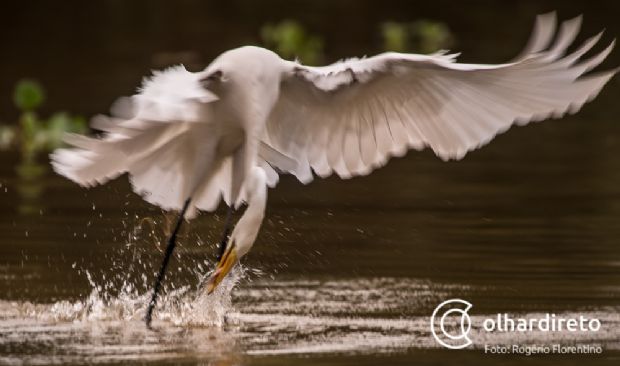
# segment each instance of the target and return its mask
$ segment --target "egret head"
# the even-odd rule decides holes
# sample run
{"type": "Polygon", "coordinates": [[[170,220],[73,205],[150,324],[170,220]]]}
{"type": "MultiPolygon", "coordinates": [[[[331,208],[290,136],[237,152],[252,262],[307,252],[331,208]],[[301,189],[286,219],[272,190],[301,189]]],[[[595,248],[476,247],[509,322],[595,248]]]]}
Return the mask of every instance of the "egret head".
{"type": "Polygon", "coordinates": [[[237,105],[241,99],[258,100],[270,107],[274,103],[277,96],[282,75],[287,70],[286,63],[276,53],[263,48],[252,46],[244,46],[224,52],[215,59],[211,63],[202,73],[203,75],[201,79],[203,86],[218,95],[221,99],[230,95],[237,105]]]}
{"type": "Polygon", "coordinates": [[[260,228],[264,215],[267,196],[267,180],[266,175],[263,169],[259,167],[254,167],[244,187],[245,195],[245,199],[248,205],[244,213],[235,227],[231,235],[227,246],[214,271],[208,281],[207,286],[208,294],[212,293],[239,260],[243,256],[248,253],[254,243],[260,228]]]}

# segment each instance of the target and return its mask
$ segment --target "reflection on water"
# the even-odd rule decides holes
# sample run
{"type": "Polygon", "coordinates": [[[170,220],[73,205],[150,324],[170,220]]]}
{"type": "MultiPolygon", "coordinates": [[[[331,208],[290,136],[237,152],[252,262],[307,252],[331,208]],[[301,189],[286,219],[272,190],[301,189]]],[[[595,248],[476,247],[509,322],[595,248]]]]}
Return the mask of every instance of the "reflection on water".
{"type": "MultiPolygon", "coordinates": [[[[168,222],[160,211],[136,198],[124,177],[88,191],[50,173],[45,162],[21,164],[19,153],[0,154],[0,364],[96,363],[254,365],[437,365],[606,364],[617,365],[620,357],[620,131],[617,101],[619,82],[614,79],[598,98],[576,116],[513,129],[459,162],[442,163],[429,152],[412,153],[363,178],[341,181],[333,177],[304,186],[285,176],[275,190],[271,189],[265,224],[243,267],[210,298],[201,293],[200,282],[212,267],[222,226],[222,213],[204,214],[183,228],[155,317],[156,332],[145,331],[142,320],[148,292],[161,259],[168,222]],[[477,328],[471,329],[475,344],[518,342],[595,343],[604,347],[602,356],[488,356],[482,350],[454,351],[438,348],[429,333],[429,317],[437,303],[455,296],[473,302],[472,321],[499,312],[532,317],[546,312],[601,318],[604,330],[595,334],[530,334],[526,340],[507,333],[488,337],[477,328]]],[[[0,62],[16,78],[26,75],[43,79],[50,89],[49,111],[64,108],[87,115],[104,112],[115,97],[130,92],[151,65],[152,55],[191,51],[195,70],[226,48],[256,41],[260,25],[295,15],[309,30],[325,35],[327,59],[374,53],[381,45],[376,33],[384,20],[412,21],[421,17],[445,21],[458,38],[453,50],[464,52],[464,61],[504,61],[522,46],[535,14],[559,7],[562,18],[585,13],[584,37],[606,25],[608,37],[619,34],[616,3],[536,2],[468,2],[468,13],[448,2],[346,2],[261,4],[248,2],[240,14],[229,3],[186,2],[207,9],[162,2],[110,2],[81,4],[87,13],[102,15],[98,22],[78,11],[77,3],[45,2],[36,11],[14,2],[22,11],[0,13],[15,36],[6,40],[8,49],[0,62]],[[59,21],[57,7],[74,19],[59,21]],[[136,27],[138,19],[148,25],[136,27]]],[[[8,89],[0,91],[3,120],[12,120],[9,97],[8,89]]],[[[613,53],[608,65],[616,67],[619,53],[613,53]]]]}
{"type": "MultiPolygon", "coordinates": [[[[223,215],[203,215],[184,227],[155,318],[156,332],[146,332],[142,320],[149,290],[162,256],[161,244],[166,235],[168,219],[130,192],[125,178],[106,186],[85,191],[58,177],[46,174],[42,211],[37,215],[17,215],[19,179],[11,167],[19,157],[5,154],[6,165],[0,165],[0,230],[3,234],[0,267],[0,363],[12,364],[87,363],[202,363],[284,365],[293,363],[374,365],[380,362],[408,365],[413,359],[425,364],[459,362],[463,365],[498,362],[481,350],[459,352],[438,348],[429,332],[429,316],[439,302],[457,296],[473,303],[472,321],[500,311],[532,317],[544,312],[601,318],[603,331],[593,334],[530,334],[523,339],[507,333],[489,337],[478,328],[471,329],[475,344],[503,344],[514,341],[600,344],[604,354],[584,356],[590,364],[612,363],[620,354],[620,248],[618,244],[620,204],[620,178],[611,160],[580,159],[561,138],[546,143],[549,150],[540,156],[518,147],[521,130],[515,131],[515,141],[455,164],[445,164],[424,153],[394,161],[371,176],[344,182],[331,179],[303,187],[288,177],[271,193],[266,222],[256,245],[241,269],[212,296],[205,296],[199,285],[212,267],[223,215]]],[[[544,356],[530,356],[545,364],[571,363],[580,359],[544,356]]],[[[523,358],[501,359],[503,364],[519,364],[523,358]]],[[[539,131],[546,140],[552,133],[539,131]]]]}
{"type": "MultiPolygon", "coordinates": [[[[166,236],[167,220],[158,209],[148,206],[130,192],[125,178],[106,186],[85,191],[56,176],[46,175],[42,211],[37,215],[18,215],[20,182],[12,167],[18,156],[3,155],[6,164],[0,165],[0,224],[2,256],[0,262],[0,364],[88,363],[203,363],[280,365],[297,364],[410,364],[413,359],[424,364],[494,364],[498,360],[477,349],[461,352],[438,348],[429,333],[429,317],[437,303],[455,296],[473,302],[473,322],[496,312],[534,316],[543,312],[601,318],[603,331],[593,334],[530,334],[525,338],[506,334],[489,337],[478,328],[471,329],[475,345],[513,342],[602,344],[603,354],[583,358],[535,356],[539,362],[556,365],[586,358],[589,364],[615,363],[620,354],[620,249],[618,245],[620,205],[620,177],[612,159],[602,159],[620,147],[612,142],[602,155],[575,147],[560,137],[550,139],[558,131],[535,128],[514,131],[513,138],[458,163],[441,163],[428,154],[417,154],[395,161],[368,177],[341,182],[332,178],[303,187],[287,177],[271,192],[266,221],[255,247],[240,270],[213,296],[204,296],[199,285],[212,266],[222,222],[221,213],[204,215],[185,226],[165,284],[163,299],[155,314],[156,332],[146,332],[142,320],[150,286],[162,256],[161,244],[166,236]],[[548,151],[533,153],[518,146],[524,132],[539,137],[548,151]]],[[[598,120],[589,127],[604,132],[606,123],[598,120]]],[[[519,364],[523,358],[500,359],[505,364],[519,364]]]]}
{"type": "MultiPolygon", "coordinates": [[[[142,322],[147,296],[134,297],[122,295],[106,303],[95,290],[87,300],[74,302],[60,301],[53,304],[35,304],[24,302],[0,302],[0,331],[4,335],[0,341],[0,361],[9,364],[32,364],[93,362],[162,361],[173,359],[217,360],[235,363],[252,363],[255,357],[325,354],[356,355],[400,354],[417,349],[435,349],[439,347],[431,336],[428,313],[441,299],[459,294],[465,297],[474,292],[492,293],[492,290],[467,286],[438,284],[428,281],[393,278],[383,278],[325,281],[273,280],[257,281],[237,289],[231,303],[231,288],[243,275],[243,271],[238,269],[214,295],[208,297],[203,293],[175,291],[163,298],[154,326],[157,331],[148,331],[142,322]]],[[[578,332],[486,333],[481,328],[482,320],[489,315],[472,312],[472,331],[470,335],[476,346],[516,344],[586,344],[599,345],[608,353],[620,351],[620,321],[619,308],[603,308],[557,314],[566,317],[583,316],[600,319],[603,325],[597,333],[578,332]]],[[[519,317],[541,317],[535,313],[520,313],[519,317]]]]}
{"type": "Polygon", "coordinates": [[[40,198],[44,191],[44,179],[48,170],[47,166],[37,162],[35,157],[31,155],[23,156],[20,164],[16,167],[18,179],[17,189],[21,199],[18,209],[19,214],[32,215],[37,214],[43,209],[40,198]]]}

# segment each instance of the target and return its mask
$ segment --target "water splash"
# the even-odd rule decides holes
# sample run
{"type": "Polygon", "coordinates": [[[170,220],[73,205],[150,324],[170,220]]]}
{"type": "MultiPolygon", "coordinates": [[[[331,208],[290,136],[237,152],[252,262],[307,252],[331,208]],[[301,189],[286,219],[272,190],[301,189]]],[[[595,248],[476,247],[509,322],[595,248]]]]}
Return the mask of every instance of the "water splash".
{"type": "MultiPolygon", "coordinates": [[[[212,295],[188,285],[165,293],[157,307],[154,323],[155,332],[147,330],[142,320],[149,293],[135,291],[129,286],[117,295],[109,296],[103,286],[94,286],[90,295],[82,301],[63,301],[52,304],[12,303],[0,301],[0,334],[9,336],[0,337],[0,363],[28,364],[116,362],[193,359],[200,360],[225,360],[224,364],[240,364],[238,357],[306,354],[386,354],[404,352],[414,349],[431,349],[440,347],[430,334],[429,315],[440,299],[461,294],[467,298],[469,293],[485,294],[486,288],[402,278],[361,278],[334,280],[261,279],[247,283],[233,290],[240,280],[251,277],[251,269],[236,268],[212,295]],[[3,350],[14,356],[16,362],[3,360],[3,350]],[[50,344],[55,350],[50,353],[50,344]]],[[[569,317],[580,314],[601,319],[605,329],[593,334],[535,333],[524,335],[502,334],[489,335],[478,326],[472,327],[471,335],[476,347],[511,343],[570,344],[578,343],[602,345],[606,353],[620,352],[617,342],[620,320],[617,307],[595,309],[569,310],[560,313],[569,317]]],[[[490,314],[471,314],[473,323],[479,325],[490,314]]],[[[540,317],[539,313],[522,313],[522,317],[540,317]]]]}
{"type": "MultiPolygon", "coordinates": [[[[137,216],[123,221],[124,230],[119,235],[125,238],[124,243],[116,246],[116,250],[110,250],[97,260],[96,266],[90,263],[73,263],[71,267],[88,281],[90,289],[82,298],[75,300],[64,300],[49,304],[33,304],[25,301],[14,307],[16,317],[21,316],[45,322],[89,322],[142,321],[146,313],[147,305],[151,298],[153,282],[163,254],[162,244],[168,235],[166,228],[166,218],[139,217],[137,216]]],[[[174,257],[173,265],[169,266],[159,299],[153,314],[154,326],[165,322],[172,326],[184,326],[223,327],[226,321],[226,314],[234,310],[232,302],[232,289],[251,272],[238,263],[212,294],[208,295],[204,285],[210,269],[214,267],[214,263],[205,258],[204,251],[197,251],[195,247],[203,247],[205,243],[196,231],[190,231],[183,237],[174,257]]]]}
{"type": "MultiPolygon", "coordinates": [[[[143,320],[156,270],[161,262],[161,237],[166,237],[159,224],[132,226],[129,222],[123,236],[128,239],[115,251],[107,252],[94,269],[81,262],[73,265],[74,270],[89,281],[89,290],[81,299],[59,301],[49,304],[0,301],[0,364],[28,364],[117,362],[194,359],[199,360],[225,360],[224,364],[240,364],[237,358],[254,355],[337,354],[396,353],[418,348],[425,349],[438,347],[429,330],[429,313],[443,299],[477,294],[478,298],[488,298],[498,289],[453,283],[441,283],[415,278],[374,277],[366,278],[323,278],[315,276],[280,278],[265,276],[259,271],[237,265],[212,295],[208,295],[202,286],[213,264],[203,255],[212,251],[196,234],[182,238],[193,245],[180,245],[164,282],[164,288],[154,313],[154,332],[147,330],[143,320]],[[244,285],[234,289],[243,280],[244,285]]],[[[618,338],[618,308],[598,309],[596,315],[603,319],[610,330],[578,341],[604,344],[606,350],[617,350],[612,341],[618,338]]],[[[532,339],[542,342],[574,342],[573,338],[557,335],[534,334],[532,339]]],[[[507,337],[485,339],[482,330],[473,328],[471,338],[494,344],[509,341],[507,337]]]]}
{"type": "MultiPolygon", "coordinates": [[[[85,322],[108,321],[128,321],[141,320],[145,317],[146,307],[151,296],[151,292],[144,292],[140,293],[132,283],[125,282],[117,295],[113,296],[105,292],[105,286],[97,285],[88,271],[84,271],[92,287],[92,291],[85,299],[76,301],[59,301],[52,304],[47,308],[40,306],[27,310],[30,316],[34,315],[42,321],[80,321],[85,322]]],[[[226,314],[233,310],[231,293],[239,281],[243,278],[247,270],[238,264],[211,295],[207,295],[205,288],[193,289],[189,286],[184,286],[161,295],[154,313],[154,323],[163,322],[168,322],[176,326],[211,326],[222,327],[226,320],[226,314]]]]}

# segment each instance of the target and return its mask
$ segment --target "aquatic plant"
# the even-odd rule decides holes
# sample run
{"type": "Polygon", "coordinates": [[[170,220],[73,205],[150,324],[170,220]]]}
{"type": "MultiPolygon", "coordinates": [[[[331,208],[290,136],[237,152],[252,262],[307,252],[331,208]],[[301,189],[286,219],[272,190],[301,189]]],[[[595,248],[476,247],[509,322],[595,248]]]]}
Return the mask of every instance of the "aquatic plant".
{"type": "Polygon", "coordinates": [[[299,22],[292,20],[285,20],[275,24],[269,23],[263,26],[260,31],[261,38],[265,46],[272,49],[284,58],[289,59],[297,58],[305,64],[311,65],[315,65],[321,62],[323,58],[323,39],[319,36],[309,34],[299,22]]]}
{"type": "Polygon", "coordinates": [[[16,85],[13,95],[13,102],[20,111],[17,125],[0,125],[0,150],[9,150],[14,148],[19,150],[21,157],[20,161],[16,167],[16,171],[18,178],[18,184],[16,188],[21,198],[18,208],[19,213],[30,214],[40,212],[41,208],[38,203],[38,198],[44,190],[42,179],[48,170],[47,166],[37,161],[37,154],[41,152],[49,152],[63,144],[63,135],[67,132],[84,133],[87,128],[86,120],[80,116],[73,116],[65,112],[58,112],[53,114],[47,119],[41,119],[36,110],[45,102],[45,92],[43,88],[36,80],[22,79],[16,85]]]}
{"type": "Polygon", "coordinates": [[[412,22],[396,22],[390,21],[382,23],[381,28],[381,33],[383,40],[383,49],[387,51],[402,52],[431,53],[441,49],[449,48],[454,43],[454,38],[448,26],[441,22],[429,20],[420,20],[412,22]]]}
{"type": "MultiPolygon", "coordinates": [[[[405,52],[430,53],[450,47],[454,42],[454,37],[447,25],[441,22],[423,19],[411,22],[400,22],[388,21],[381,24],[380,29],[382,41],[381,47],[384,51],[405,52]]],[[[321,36],[311,34],[298,22],[294,20],[285,20],[275,24],[269,23],[261,27],[260,34],[263,45],[273,50],[284,58],[289,59],[297,58],[305,64],[312,65],[320,64],[324,59],[324,42],[321,36]]]]}
{"type": "Polygon", "coordinates": [[[80,116],[73,116],[65,112],[57,112],[47,119],[41,119],[36,110],[45,102],[45,92],[42,86],[36,81],[28,79],[22,79],[17,84],[14,90],[13,99],[15,106],[21,111],[17,125],[6,125],[0,126],[0,148],[5,150],[14,147],[19,148],[24,157],[31,158],[39,152],[48,152],[62,145],[62,139],[65,132],[84,133],[87,128],[86,120],[80,116]]]}

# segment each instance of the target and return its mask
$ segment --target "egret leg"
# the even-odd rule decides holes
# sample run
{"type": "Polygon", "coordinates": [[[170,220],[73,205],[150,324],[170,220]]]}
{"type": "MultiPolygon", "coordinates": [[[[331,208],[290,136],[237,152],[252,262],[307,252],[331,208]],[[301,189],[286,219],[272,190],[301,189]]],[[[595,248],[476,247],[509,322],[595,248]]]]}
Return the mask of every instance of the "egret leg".
{"type": "Polygon", "coordinates": [[[157,301],[158,294],[161,288],[161,284],[165,275],[165,272],[176,245],[176,238],[184,219],[184,216],[190,204],[191,198],[188,198],[185,202],[183,208],[179,214],[177,222],[171,235],[168,240],[168,244],[166,248],[165,255],[153,288],[153,293],[146,312],[145,320],[147,328],[151,328],[152,313],[157,301]]]}
{"type": "Polygon", "coordinates": [[[232,227],[232,217],[235,211],[232,203],[228,208],[225,220],[223,234],[219,246],[219,250],[217,258],[218,263],[220,261],[226,249],[228,241],[232,227]]]}

